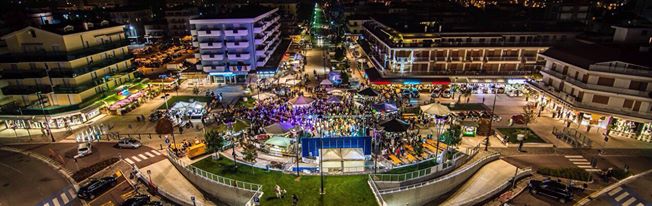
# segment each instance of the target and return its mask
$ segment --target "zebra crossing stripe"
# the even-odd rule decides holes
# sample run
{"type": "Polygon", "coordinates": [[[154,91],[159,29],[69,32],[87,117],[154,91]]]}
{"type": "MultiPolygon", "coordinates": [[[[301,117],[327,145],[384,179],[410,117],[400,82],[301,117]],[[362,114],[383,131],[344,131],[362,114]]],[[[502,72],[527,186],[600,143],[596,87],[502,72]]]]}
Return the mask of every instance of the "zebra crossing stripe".
{"type": "Polygon", "coordinates": [[[590,169],[593,167],[589,165],[577,165],[577,167],[585,169],[590,169]]]}
{"type": "Polygon", "coordinates": [[[598,169],[585,169],[585,171],[590,172],[599,172],[602,170],[598,169]]]}
{"type": "Polygon", "coordinates": [[[140,162],[141,160],[136,156],[134,156],[130,157],[133,158],[136,162],[140,162]]]}
{"type": "Polygon", "coordinates": [[[125,162],[126,161],[130,164],[134,164],[134,162],[129,158],[125,158],[125,162]]]}
{"type": "Polygon", "coordinates": [[[47,202],[42,206],[50,206],[49,202],[47,202]]]}
{"type": "Polygon", "coordinates": [[[634,197],[629,198],[627,201],[626,200],[623,204],[623,206],[628,206],[635,202],[637,199],[634,197]]]}
{"type": "Polygon", "coordinates": [[[156,156],[150,153],[151,152],[146,152],[145,154],[150,157],[154,157],[156,156]]]}
{"type": "Polygon", "coordinates": [[[155,150],[151,150],[151,152],[157,155],[161,155],[161,153],[159,153],[159,152],[155,150]]]}
{"type": "Polygon", "coordinates": [[[613,196],[622,190],[622,187],[618,187],[614,189],[609,192],[608,193],[609,196],[613,196]]]}
{"type": "Polygon", "coordinates": [[[67,204],[70,200],[69,199],[66,193],[62,193],[60,196],[62,201],[63,201],[63,205],[67,204]]]}
{"type": "Polygon", "coordinates": [[[639,203],[635,206],[646,206],[642,203],[639,203]]]}
{"type": "Polygon", "coordinates": [[[589,162],[585,159],[568,159],[572,162],[589,162]]]}
{"type": "Polygon", "coordinates": [[[52,198],[53,205],[56,206],[61,206],[60,202],[59,201],[58,197],[54,196],[56,197],[52,198]]]}
{"type": "Polygon", "coordinates": [[[572,162],[573,164],[580,165],[590,165],[590,163],[588,162],[572,162]]]}
{"type": "Polygon", "coordinates": [[[619,202],[620,201],[626,197],[630,195],[629,194],[627,191],[624,191],[623,193],[615,198],[615,200],[619,202]]]}
{"type": "Polygon", "coordinates": [[[565,157],[570,159],[571,158],[585,158],[583,156],[579,155],[565,155],[565,157]]]}
{"type": "Polygon", "coordinates": [[[149,158],[142,154],[137,155],[142,159],[145,160],[149,158]]]}

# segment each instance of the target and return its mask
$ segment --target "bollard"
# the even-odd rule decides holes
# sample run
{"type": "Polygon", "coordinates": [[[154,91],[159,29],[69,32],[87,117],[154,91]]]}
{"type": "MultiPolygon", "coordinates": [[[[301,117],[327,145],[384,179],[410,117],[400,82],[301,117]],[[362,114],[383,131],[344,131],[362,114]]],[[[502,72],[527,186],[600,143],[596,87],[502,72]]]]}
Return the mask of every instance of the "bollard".
{"type": "Polygon", "coordinates": [[[150,141],[152,138],[151,134],[152,133],[148,134],[149,136],[150,141]]]}
{"type": "Polygon", "coordinates": [[[163,150],[162,144],[158,144],[160,145],[160,150],[163,150]]]}

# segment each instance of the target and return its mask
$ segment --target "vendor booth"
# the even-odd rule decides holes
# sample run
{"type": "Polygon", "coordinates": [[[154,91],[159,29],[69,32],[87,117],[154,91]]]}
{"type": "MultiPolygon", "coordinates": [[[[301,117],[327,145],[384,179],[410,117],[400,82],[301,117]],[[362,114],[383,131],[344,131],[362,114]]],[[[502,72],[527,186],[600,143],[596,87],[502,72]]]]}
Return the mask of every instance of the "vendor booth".
{"type": "Polygon", "coordinates": [[[264,130],[267,134],[276,135],[285,135],[292,131],[292,130],[296,128],[296,127],[289,123],[285,122],[281,122],[279,123],[275,123],[264,128],[264,130]]]}
{"type": "Polygon", "coordinates": [[[461,122],[462,132],[463,136],[470,137],[475,137],[477,133],[477,130],[479,125],[477,122],[471,121],[463,121],[461,122]]]}
{"type": "Polygon", "coordinates": [[[180,101],[180,102],[175,103],[170,110],[170,114],[174,116],[178,115],[179,116],[188,116],[194,119],[198,119],[202,117],[206,112],[206,107],[207,103],[195,101],[191,102],[180,101]]]}
{"type": "Polygon", "coordinates": [[[290,152],[289,148],[292,143],[292,139],[290,138],[279,136],[273,136],[264,143],[266,148],[268,149],[268,154],[270,155],[277,156],[290,155],[291,151],[290,152]]]}
{"type": "Polygon", "coordinates": [[[361,148],[341,148],[339,149],[324,149],[319,151],[323,154],[322,161],[322,166],[325,172],[364,172],[365,168],[365,157],[361,148]]]}

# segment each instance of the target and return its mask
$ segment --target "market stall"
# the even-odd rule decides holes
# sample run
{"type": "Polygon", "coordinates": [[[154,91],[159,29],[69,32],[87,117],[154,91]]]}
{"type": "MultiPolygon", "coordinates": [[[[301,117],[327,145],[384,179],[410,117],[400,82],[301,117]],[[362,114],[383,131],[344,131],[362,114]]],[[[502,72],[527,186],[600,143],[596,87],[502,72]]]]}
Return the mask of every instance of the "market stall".
{"type": "Polygon", "coordinates": [[[462,132],[463,136],[470,137],[474,137],[476,136],[479,125],[477,122],[473,121],[463,121],[461,122],[462,132]]]}
{"type": "Polygon", "coordinates": [[[290,145],[291,145],[293,140],[290,138],[279,136],[273,136],[264,143],[269,155],[278,156],[289,155],[290,151],[289,150],[290,145]]]}
{"type": "Polygon", "coordinates": [[[207,103],[195,101],[191,102],[179,101],[181,102],[176,102],[170,109],[170,114],[174,116],[188,116],[195,119],[200,118],[206,113],[206,107],[207,103]]]}

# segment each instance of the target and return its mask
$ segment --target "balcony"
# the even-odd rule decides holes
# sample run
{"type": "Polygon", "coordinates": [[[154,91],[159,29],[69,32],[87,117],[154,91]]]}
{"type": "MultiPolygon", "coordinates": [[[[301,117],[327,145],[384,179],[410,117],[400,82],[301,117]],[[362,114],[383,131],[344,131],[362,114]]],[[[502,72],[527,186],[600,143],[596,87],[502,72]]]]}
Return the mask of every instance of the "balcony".
{"type": "Polygon", "coordinates": [[[201,60],[212,61],[219,61],[224,60],[224,58],[223,54],[202,54],[201,56],[201,60]]]}
{"type": "Polygon", "coordinates": [[[241,41],[239,42],[228,42],[226,43],[226,47],[230,49],[245,48],[249,47],[249,42],[247,41],[241,41]]]}
{"type": "Polygon", "coordinates": [[[33,70],[15,70],[3,71],[1,75],[3,80],[4,79],[16,79],[37,78],[42,78],[47,76],[47,74],[45,70],[41,69],[42,70],[31,71],[33,70]]]}
{"type": "Polygon", "coordinates": [[[553,70],[542,70],[544,73],[554,77],[559,80],[564,81],[570,84],[574,85],[583,89],[601,92],[611,93],[615,95],[624,94],[638,97],[649,98],[652,92],[633,90],[626,88],[621,88],[605,86],[585,83],[576,79],[570,77],[562,74],[553,70]]]}
{"type": "Polygon", "coordinates": [[[266,54],[266,52],[265,54],[266,50],[256,50],[256,56],[265,56],[266,54]]]}
{"type": "Polygon", "coordinates": [[[251,55],[248,53],[243,53],[241,54],[228,54],[228,60],[247,60],[251,58],[251,55]]]}
{"type": "Polygon", "coordinates": [[[214,72],[222,72],[226,71],[226,67],[224,66],[203,66],[203,71],[207,73],[214,72]]]}
{"type": "Polygon", "coordinates": [[[128,54],[117,57],[107,58],[102,60],[94,62],[94,63],[84,67],[73,69],[52,69],[49,73],[51,77],[56,78],[69,78],[83,75],[106,67],[112,65],[132,59],[135,56],[132,54],[128,54]]]}
{"type": "Polygon", "coordinates": [[[68,61],[77,59],[85,57],[94,54],[115,49],[129,45],[129,42],[126,40],[117,40],[112,42],[93,46],[72,51],[66,52],[61,52],[45,51],[25,53],[16,53],[10,54],[0,55],[0,62],[10,63],[11,62],[28,62],[51,61],[68,61]]]}
{"type": "Polygon", "coordinates": [[[216,37],[221,36],[221,32],[218,30],[201,30],[197,31],[197,36],[207,36],[216,37]]]}
{"type": "Polygon", "coordinates": [[[629,75],[640,76],[652,77],[652,70],[644,68],[634,67],[614,67],[603,65],[591,65],[588,70],[593,71],[603,72],[614,73],[629,75]]]}
{"type": "Polygon", "coordinates": [[[241,29],[233,29],[225,30],[224,32],[225,36],[244,36],[248,35],[248,30],[243,28],[241,29]]]}
{"type": "Polygon", "coordinates": [[[34,94],[39,91],[43,93],[48,93],[52,92],[52,87],[49,85],[9,85],[7,86],[2,88],[2,91],[4,95],[29,95],[34,94]]]}
{"type": "Polygon", "coordinates": [[[209,42],[205,43],[199,43],[199,47],[202,49],[217,49],[222,48],[222,43],[218,42],[209,42]]]}

